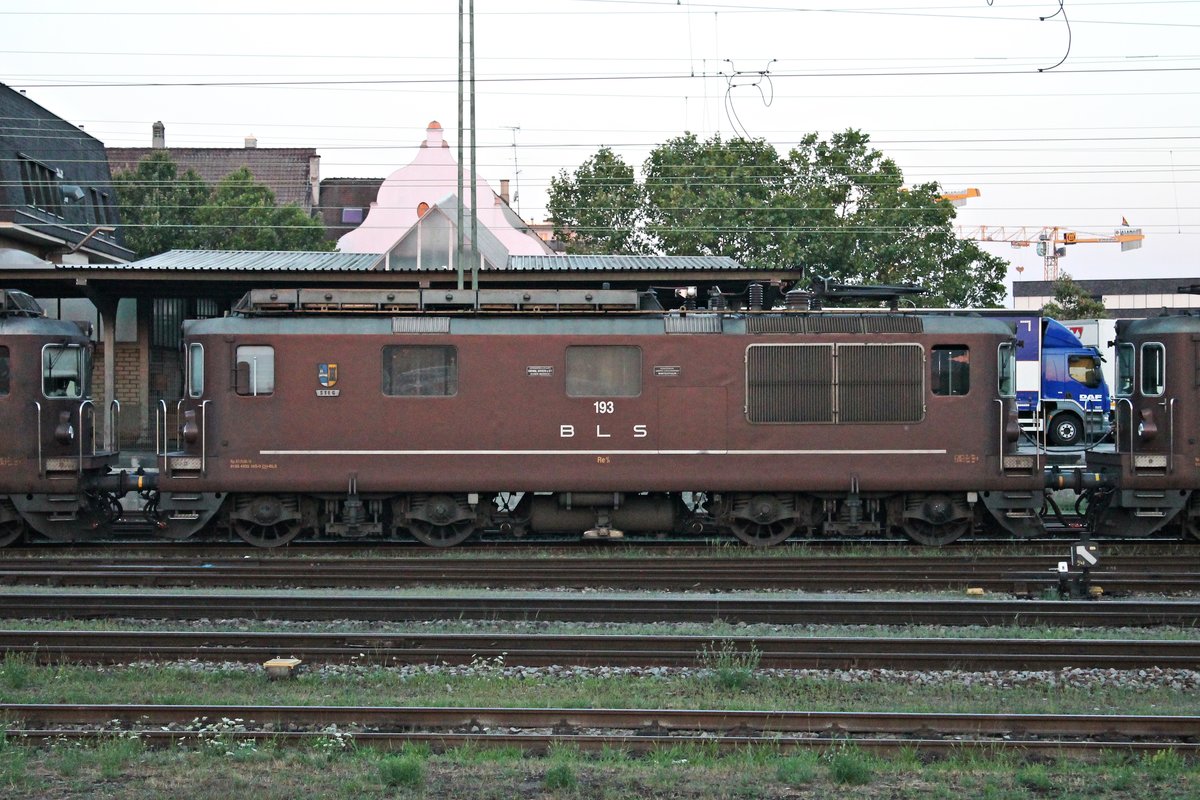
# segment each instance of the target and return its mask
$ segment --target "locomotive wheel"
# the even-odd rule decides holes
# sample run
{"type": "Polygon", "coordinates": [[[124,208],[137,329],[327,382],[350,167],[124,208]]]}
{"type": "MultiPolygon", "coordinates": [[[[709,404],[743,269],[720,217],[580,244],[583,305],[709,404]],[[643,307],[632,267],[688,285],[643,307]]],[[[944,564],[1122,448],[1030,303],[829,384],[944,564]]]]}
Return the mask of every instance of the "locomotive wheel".
{"type": "Polygon", "coordinates": [[[447,524],[437,524],[423,520],[411,520],[407,526],[410,533],[419,541],[429,546],[443,548],[455,546],[463,542],[476,532],[478,526],[474,520],[464,520],[447,524]]]}
{"type": "Polygon", "coordinates": [[[287,514],[279,497],[265,495],[253,498],[249,505],[250,513],[230,519],[231,525],[238,536],[248,543],[257,547],[266,548],[280,547],[295,539],[302,529],[302,519],[297,515],[287,514]]]}
{"type": "Polygon", "coordinates": [[[940,524],[936,524],[916,518],[909,518],[904,520],[902,527],[905,535],[917,543],[928,546],[941,546],[954,542],[968,532],[970,525],[970,520],[955,520],[940,524]]]}
{"type": "Polygon", "coordinates": [[[232,527],[239,537],[253,546],[264,548],[273,548],[282,546],[293,540],[302,530],[300,520],[287,520],[267,525],[263,525],[239,519],[232,521],[232,527]]]}
{"type": "Polygon", "coordinates": [[[737,538],[746,544],[753,547],[769,547],[782,543],[796,532],[797,528],[796,522],[791,519],[779,520],[767,523],[757,523],[751,520],[743,518],[732,518],[729,523],[729,530],[737,538]]]}

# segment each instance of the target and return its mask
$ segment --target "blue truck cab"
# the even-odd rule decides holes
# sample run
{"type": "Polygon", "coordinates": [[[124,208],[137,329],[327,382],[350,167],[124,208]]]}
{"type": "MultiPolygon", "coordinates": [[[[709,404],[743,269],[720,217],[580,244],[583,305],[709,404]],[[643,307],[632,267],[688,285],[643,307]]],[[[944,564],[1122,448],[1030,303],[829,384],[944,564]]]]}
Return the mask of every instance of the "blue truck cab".
{"type": "Polygon", "coordinates": [[[1014,325],[1018,344],[1016,375],[1018,412],[1021,429],[1043,438],[1048,445],[1069,446],[1099,441],[1110,427],[1110,392],[1102,371],[1102,356],[1097,348],[1084,345],[1067,327],[1055,320],[1037,315],[1015,315],[1006,319],[1014,325]]]}

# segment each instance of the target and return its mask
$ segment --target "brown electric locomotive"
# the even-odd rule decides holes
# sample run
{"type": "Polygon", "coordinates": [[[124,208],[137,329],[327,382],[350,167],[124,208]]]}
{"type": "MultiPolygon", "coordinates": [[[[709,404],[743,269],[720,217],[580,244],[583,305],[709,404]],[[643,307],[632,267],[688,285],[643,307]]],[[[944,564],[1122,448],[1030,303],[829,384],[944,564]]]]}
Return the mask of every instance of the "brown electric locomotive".
{"type": "Polygon", "coordinates": [[[858,312],[647,310],[641,294],[618,290],[456,291],[416,290],[254,290],[229,317],[184,323],[185,383],[177,408],[159,407],[159,486],[146,509],[167,538],[186,538],[209,523],[262,547],[281,545],[300,535],[329,538],[410,537],[434,546],[452,546],[483,530],[505,534],[560,532],[615,538],[627,533],[724,532],[752,545],[772,545],[794,536],[906,536],[923,544],[945,544],[982,525],[1025,537],[1042,531],[1043,479],[1039,457],[1019,452],[1013,388],[1013,333],[1003,322],[972,316],[858,312]]]}
{"type": "MultiPolygon", "coordinates": [[[[0,547],[17,541],[30,528],[51,539],[69,541],[101,535],[121,512],[117,499],[128,488],[121,474],[109,474],[118,456],[114,449],[105,449],[98,440],[97,417],[104,412],[96,407],[90,395],[92,344],[88,335],[76,323],[46,318],[34,298],[20,291],[0,289],[0,547]]],[[[109,420],[115,427],[117,408],[114,403],[109,420]]]]}
{"type": "Polygon", "coordinates": [[[1100,476],[1106,486],[1084,492],[1093,531],[1100,534],[1144,536],[1164,530],[1200,538],[1200,457],[1200,406],[1197,392],[1200,385],[1200,316],[1178,315],[1117,322],[1114,451],[1088,451],[1087,468],[1100,476]]]}

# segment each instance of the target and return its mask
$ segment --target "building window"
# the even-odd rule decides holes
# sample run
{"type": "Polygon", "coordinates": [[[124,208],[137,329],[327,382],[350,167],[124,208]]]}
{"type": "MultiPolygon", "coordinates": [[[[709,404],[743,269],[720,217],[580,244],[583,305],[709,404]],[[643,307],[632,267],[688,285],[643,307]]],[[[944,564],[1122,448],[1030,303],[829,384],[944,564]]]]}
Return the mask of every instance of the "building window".
{"type": "Polygon", "coordinates": [[[245,396],[271,395],[274,391],[274,354],[272,346],[238,346],[236,352],[236,393],[245,396]]]}
{"type": "Polygon", "coordinates": [[[633,397],[641,394],[641,348],[633,346],[571,346],[566,349],[566,394],[571,397],[633,397]]]}
{"type": "Polygon", "coordinates": [[[359,207],[343,207],[341,214],[341,222],[344,224],[350,224],[357,225],[362,223],[364,218],[363,208],[359,207]]]}
{"type": "Polygon", "coordinates": [[[8,395],[10,391],[10,372],[9,351],[8,347],[0,346],[0,396],[8,395]]]}
{"type": "Polygon", "coordinates": [[[382,391],[385,396],[452,396],[458,393],[458,377],[457,348],[452,346],[423,346],[385,346],[382,352],[382,391]]]}
{"type": "Polygon", "coordinates": [[[931,374],[933,395],[958,396],[968,394],[970,386],[970,356],[968,348],[964,345],[941,345],[932,347],[931,374]]]}
{"type": "Polygon", "coordinates": [[[51,214],[61,217],[63,213],[57,171],[42,163],[26,157],[20,157],[20,175],[25,194],[26,204],[51,214]]]}

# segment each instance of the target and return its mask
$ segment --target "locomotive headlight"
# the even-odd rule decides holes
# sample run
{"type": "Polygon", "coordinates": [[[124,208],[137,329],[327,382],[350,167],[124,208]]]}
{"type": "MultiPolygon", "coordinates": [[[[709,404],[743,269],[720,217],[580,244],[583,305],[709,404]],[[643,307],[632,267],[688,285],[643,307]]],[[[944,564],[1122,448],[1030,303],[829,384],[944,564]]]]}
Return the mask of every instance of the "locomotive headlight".
{"type": "Polygon", "coordinates": [[[196,420],[196,415],[195,410],[187,410],[184,415],[184,421],[181,429],[182,437],[185,441],[191,444],[196,442],[199,436],[199,429],[196,420]]]}
{"type": "Polygon", "coordinates": [[[61,444],[66,445],[72,443],[75,438],[75,429],[71,420],[71,412],[67,411],[61,411],[59,417],[59,421],[55,429],[54,434],[55,440],[61,444]]]}
{"type": "Polygon", "coordinates": [[[1137,433],[1140,440],[1144,442],[1153,439],[1157,434],[1157,426],[1154,420],[1153,413],[1150,409],[1142,409],[1141,416],[1137,428],[1137,433]]]}

